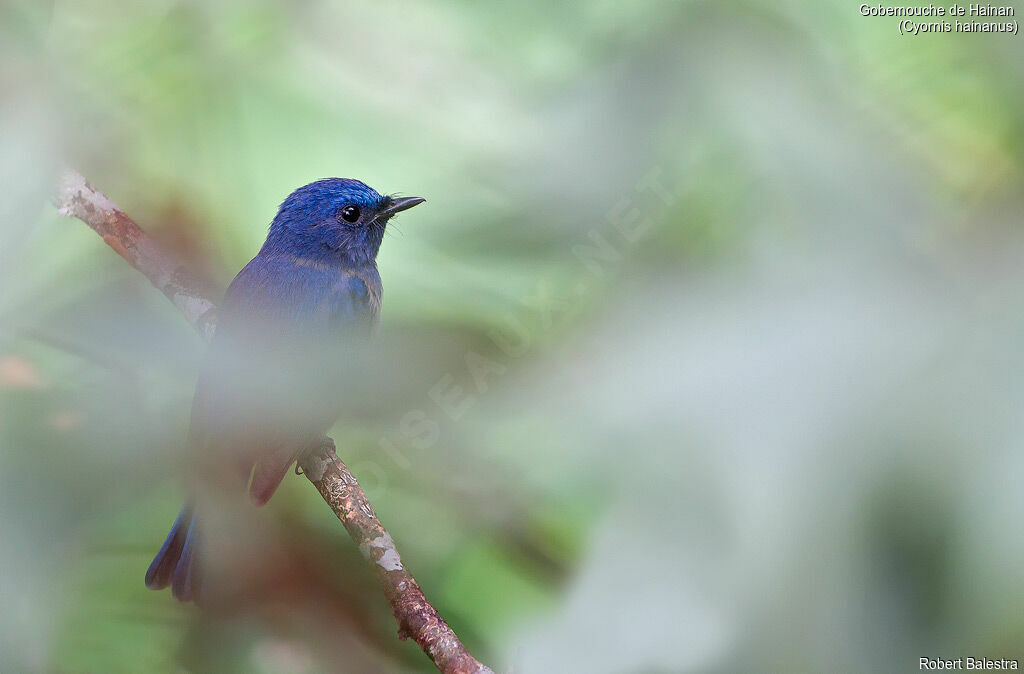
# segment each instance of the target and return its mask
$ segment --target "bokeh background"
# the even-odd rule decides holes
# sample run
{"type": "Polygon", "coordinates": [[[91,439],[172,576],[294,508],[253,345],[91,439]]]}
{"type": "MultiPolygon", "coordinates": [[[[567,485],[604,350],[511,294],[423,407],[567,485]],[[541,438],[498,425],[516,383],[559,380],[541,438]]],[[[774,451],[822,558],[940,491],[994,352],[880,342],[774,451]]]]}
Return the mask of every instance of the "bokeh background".
{"type": "Polygon", "coordinates": [[[378,260],[385,286],[382,338],[401,347],[397,392],[340,421],[332,434],[426,592],[476,655],[504,672],[911,671],[921,656],[1024,658],[1024,100],[1024,37],[944,34],[900,38],[895,18],[862,18],[854,1],[517,3],[9,0],[2,3],[0,136],[0,672],[224,672],[431,671],[415,645],[397,640],[387,605],[343,530],[306,480],[291,477],[261,516],[278,528],[267,556],[281,560],[273,590],[258,586],[232,610],[210,616],[143,587],[143,573],[184,498],[179,469],[191,395],[204,346],[167,301],[80,222],[60,218],[47,201],[59,166],[72,164],[190,266],[216,295],[258,248],[278,204],[294,187],[325,176],[359,177],[380,190],[427,196],[428,204],[398,218],[378,260]]]}

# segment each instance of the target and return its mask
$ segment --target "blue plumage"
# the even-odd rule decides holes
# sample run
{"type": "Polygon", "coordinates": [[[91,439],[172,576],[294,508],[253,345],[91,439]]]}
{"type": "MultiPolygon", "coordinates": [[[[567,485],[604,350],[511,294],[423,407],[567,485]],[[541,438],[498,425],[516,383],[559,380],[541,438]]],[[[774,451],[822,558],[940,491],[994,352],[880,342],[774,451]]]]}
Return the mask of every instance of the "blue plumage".
{"type": "MultiPolygon", "coordinates": [[[[337,383],[329,380],[323,358],[338,341],[353,342],[369,337],[378,322],[382,288],[375,262],[388,220],[395,214],[423,202],[423,198],[384,196],[358,180],[334,178],[321,180],[297,189],[282,202],[261,251],[234,278],[221,305],[218,327],[198,382],[192,410],[190,444],[205,461],[215,455],[219,464],[232,463],[241,486],[253,471],[248,490],[257,505],[268,501],[297,456],[324,435],[339,412],[328,393],[337,383]]],[[[198,598],[202,580],[196,561],[201,548],[199,516],[192,505],[186,504],[146,574],[146,586],[157,590],[171,584],[175,598],[184,601],[198,598]]]]}

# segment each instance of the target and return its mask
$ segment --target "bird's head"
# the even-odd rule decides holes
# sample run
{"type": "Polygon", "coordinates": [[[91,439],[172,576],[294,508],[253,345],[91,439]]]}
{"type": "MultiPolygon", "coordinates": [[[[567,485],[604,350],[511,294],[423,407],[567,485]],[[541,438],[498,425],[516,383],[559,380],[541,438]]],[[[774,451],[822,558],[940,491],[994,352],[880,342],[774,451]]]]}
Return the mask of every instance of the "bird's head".
{"type": "Polygon", "coordinates": [[[330,178],[314,182],[297,189],[285,199],[272,223],[262,252],[274,254],[285,254],[326,262],[340,262],[357,265],[373,263],[376,257],[389,219],[398,213],[425,201],[419,197],[402,197],[382,194],[358,180],[343,178],[330,178]]]}

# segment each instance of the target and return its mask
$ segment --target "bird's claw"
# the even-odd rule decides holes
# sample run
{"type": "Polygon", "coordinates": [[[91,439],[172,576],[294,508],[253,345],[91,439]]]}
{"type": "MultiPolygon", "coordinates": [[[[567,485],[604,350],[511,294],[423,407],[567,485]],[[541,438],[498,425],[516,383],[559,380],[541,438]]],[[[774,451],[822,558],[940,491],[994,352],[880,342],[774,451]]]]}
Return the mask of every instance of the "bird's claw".
{"type": "Polygon", "coordinates": [[[336,452],[336,446],[332,438],[324,436],[320,441],[315,451],[318,454],[325,457],[336,452]]]}
{"type": "MultiPolygon", "coordinates": [[[[304,454],[306,457],[314,457],[329,458],[336,450],[336,446],[333,439],[325,436],[311,444],[304,454]]],[[[297,462],[296,468],[297,475],[301,469],[297,462]]]]}

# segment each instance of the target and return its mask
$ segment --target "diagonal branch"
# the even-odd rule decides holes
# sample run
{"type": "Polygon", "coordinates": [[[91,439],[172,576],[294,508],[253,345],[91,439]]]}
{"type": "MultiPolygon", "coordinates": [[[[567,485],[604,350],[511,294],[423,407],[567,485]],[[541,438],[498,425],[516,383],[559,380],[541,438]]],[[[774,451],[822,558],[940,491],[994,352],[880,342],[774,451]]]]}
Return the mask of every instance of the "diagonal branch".
{"type": "Polygon", "coordinates": [[[68,169],[61,175],[57,192],[53,200],[61,215],[81,219],[103,238],[104,242],[139,271],[176,306],[190,324],[207,340],[213,336],[216,321],[215,304],[201,292],[187,270],[166,253],[128,216],[76,171],[68,169]]]}
{"type": "MultiPolygon", "coordinates": [[[[453,674],[484,674],[492,672],[472,656],[437,611],[426,599],[418,584],[405,567],[393,542],[356,479],[336,454],[333,441],[327,441],[321,451],[299,459],[303,472],[331,508],[374,569],[398,623],[400,638],[413,638],[441,672],[453,674]]],[[[75,171],[69,169],[62,174],[54,201],[61,215],[77,217],[96,231],[110,247],[150,280],[181,312],[189,323],[206,339],[212,337],[216,323],[216,308],[214,302],[204,296],[186,269],[161,249],[135,222],[75,171]]]]}

